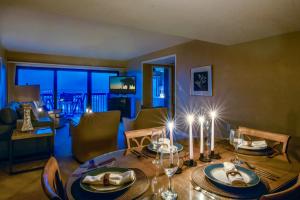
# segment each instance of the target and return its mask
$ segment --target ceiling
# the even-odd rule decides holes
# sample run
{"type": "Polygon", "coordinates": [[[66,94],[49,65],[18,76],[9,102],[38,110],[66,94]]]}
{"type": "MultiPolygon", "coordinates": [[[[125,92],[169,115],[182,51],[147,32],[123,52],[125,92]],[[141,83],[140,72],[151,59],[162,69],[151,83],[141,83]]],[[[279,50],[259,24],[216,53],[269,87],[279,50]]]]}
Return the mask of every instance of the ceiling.
{"type": "Polygon", "coordinates": [[[1,26],[0,32],[3,45],[9,50],[90,57],[113,59],[121,60],[128,59],[182,43],[194,39],[226,45],[230,45],[264,38],[289,32],[300,31],[300,0],[294,0],[109,0],[10,0],[1,0],[1,26]]]}

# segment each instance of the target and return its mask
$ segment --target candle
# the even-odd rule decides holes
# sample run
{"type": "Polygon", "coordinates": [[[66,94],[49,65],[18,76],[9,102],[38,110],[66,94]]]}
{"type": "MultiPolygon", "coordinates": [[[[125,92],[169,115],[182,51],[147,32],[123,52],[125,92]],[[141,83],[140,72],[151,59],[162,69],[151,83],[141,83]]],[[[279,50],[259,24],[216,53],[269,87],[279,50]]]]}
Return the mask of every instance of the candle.
{"type": "Polygon", "coordinates": [[[192,130],[192,126],[194,119],[194,115],[190,114],[187,116],[187,120],[189,124],[189,156],[190,160],[193,160],[193,139],[192,130]]]}
{"type": "Polygon", "coordinates": [[[210,115],[211,115],[212,122],[210,123],[212,123],[211,126],[211,151],[214,151],[214,123],[216,115],[216,111],[211,111],[210,115]]]}
{"type": "Polygon", "coordinates": [[[168,127],[170,135],[170,153],[171,163],[173,163],[173,153],[171,153],[171,151],[173,148],[173,133],[174,123],[175,122],[171,121],[168,123],[168,127]]]}
{"type": "Polygon", "coordinates": [[[170,134],[170,146],[173,147],[173,133],[174,123],[175,122],[171,121],[168,123],[168,127],[170,134]]]}
{"type": "Polygon", "coordinates": [[[205,120],[204,116],[199,116],[199,120],[198,118],[200,125],[200,154],[203,154],[204,153],[204,149],[203,140],[204,142],[203,133],[203,124],[205,120]]]}

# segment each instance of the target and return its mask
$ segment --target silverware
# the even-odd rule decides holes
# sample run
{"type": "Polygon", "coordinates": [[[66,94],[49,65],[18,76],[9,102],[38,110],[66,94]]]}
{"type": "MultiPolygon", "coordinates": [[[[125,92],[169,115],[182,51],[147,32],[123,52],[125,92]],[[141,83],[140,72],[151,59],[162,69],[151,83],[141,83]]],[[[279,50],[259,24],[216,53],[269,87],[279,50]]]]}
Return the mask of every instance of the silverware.
{"type": "Polygon", "coordinates": [[[218,197],[213,194],[202,189],[201,188],[201,187],[197,185],[194,181],[190,180],[192,181],[190,181],[192,185],[194,190],[202,193],[210,199],[218,199],[216,198],[218,197]]]}
{"type": "Polygon", "coordinates": [[[131,151],[135,153],[138,155],[139,155],[144,158],[150,158],[148,156],[143,153],[138,151],[134,149],[131,151]]]}
{"type": "Polygon", "coordinates": [[[131,153],[137,156],[137,158],[141,158],[141,155],[132,150],[130,150],[131,153]]]}
{"type": "Polygon", "coordinates": [[[261,176],[269,179],[275,181],[280,178],[280,177],[274,174],[259,168],[258,168],[252,164],[248,163],[250,162],[245,161],[244,162],[248,167],[249,168],[255,171],[256,171],[257,174],[261,176]]]}

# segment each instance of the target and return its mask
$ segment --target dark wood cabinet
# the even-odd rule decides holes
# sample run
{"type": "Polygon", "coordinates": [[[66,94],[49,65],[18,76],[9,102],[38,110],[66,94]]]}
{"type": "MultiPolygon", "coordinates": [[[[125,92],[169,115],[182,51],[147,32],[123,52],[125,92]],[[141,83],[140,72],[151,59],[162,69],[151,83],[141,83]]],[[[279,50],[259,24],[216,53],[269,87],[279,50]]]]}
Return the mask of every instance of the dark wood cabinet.
{"type": "Polygon", "coordinates": [[[111,97],[109,98],[108,99],[108,109],[109,111],[114,110],[120,110],[121,112],[121,117],[125,117],[130,118],[132,117],[131,109],[132,110],[131,106],[132,102],[132,98],[128,97],[111,97]]]}

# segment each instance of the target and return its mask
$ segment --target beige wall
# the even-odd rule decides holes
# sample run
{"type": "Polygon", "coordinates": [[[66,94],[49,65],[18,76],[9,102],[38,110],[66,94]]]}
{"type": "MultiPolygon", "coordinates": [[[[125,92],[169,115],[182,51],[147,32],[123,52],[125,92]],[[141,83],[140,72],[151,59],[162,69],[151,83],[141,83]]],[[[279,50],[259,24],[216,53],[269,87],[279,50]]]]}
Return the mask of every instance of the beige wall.
{"type": "Polygon", "coordinates": [[[54,64],[73,65],[84,66],[107,67],[121,67],[126,68],[127,64],[127,61],[106,60],[100,59],[88,58],[82,57],[60,56],[56,55],[36,54],[32,53],[14,52],[8,51],[6,54],[8,61],[37,63],[54,64]]]}
{"type": "MultiPolygon", "coordinates": [[[[300,58],[299,54],[300,50],[300,32],[288,34],[231,46],[224,46],[198,41],[194,41],[163,50],[144,56],[129,61],[129,72],[134,72],[138,75],[141,75],[141,61],[147,60],[176,53],[176,112],[177,116],[187,105],[198,106],[208,104],[219,105],[222,109],[222,119],[232,121],[242,125],[265,130],[280,132],[292,135],[300,135],[300,58]],[[213,97],[190,96],[189,93],[190,68],[202,66],[212,64],[213,68],[213,97]]],[[[140,97],[142,93],[138,90],[137,96],[140,97]]]]}

